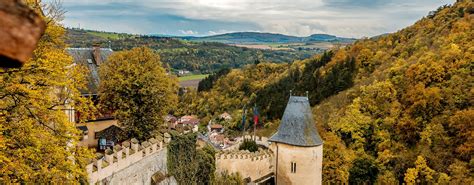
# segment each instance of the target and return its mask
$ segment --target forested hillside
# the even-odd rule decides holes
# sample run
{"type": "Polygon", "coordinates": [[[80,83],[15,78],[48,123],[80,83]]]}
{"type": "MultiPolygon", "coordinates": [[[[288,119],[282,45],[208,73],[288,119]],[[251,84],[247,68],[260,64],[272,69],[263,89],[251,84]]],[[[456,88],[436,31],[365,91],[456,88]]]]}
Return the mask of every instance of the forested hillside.
{"type": "Polygon", "coordinates": [[[321,51],[318,49],[287,50],[266,50],[254,49],[232,46],[220,43],[208,42],[194,42],[186,41],[174,38],[133,35],[114,33],[92,31],[73,29],[67,29],[67,44],[71,47],[91,47],[95,44],[99,44],[102,47],[110,47],[115,51],[119,51],[136,47],[146,46],[156,50],[160,55],[163,62],[170,65],[174,69],[183,69],[191,71],[197,71],[203,73],[215,72],[223,68],[238,68],[248,64],[253,64],[256,60],[265,61],[270,61],[278,63],[286,63],[302,59],[308,58],[321,51]]]}
{"type": "MultiPolygon", "coordinates": [[[[324,141],[323,182],[328,183],[369,183],[396,184],[400,183],[415,184],[473,184],[474,154],[474,90],[473,86],[474,50],[473,42],[474,34],[474,3],[470,0],[459,0],[454,5],[440,7],[413,25],[397,32],[372,39],[361,40],[344,48],[327,52],[309,59],[288,64],[261,63],[257,65],[249,65],[240,70],[234,69],[216,81],[211,80],[211,89],[197,93],[192,91],[181,97],[178,114],[196,114],[208,118],[226,111],[239,118],[244,105],[250,106],[256,103],[261,109],[260,114],[263,118],[260,133],[270,135],[277,126],[291,89],[294,95],[304,95],[307,90],[312,105],[318,129],[324,141]]],[[[227,126],[237,129],[240,119],[227,126]]]]}

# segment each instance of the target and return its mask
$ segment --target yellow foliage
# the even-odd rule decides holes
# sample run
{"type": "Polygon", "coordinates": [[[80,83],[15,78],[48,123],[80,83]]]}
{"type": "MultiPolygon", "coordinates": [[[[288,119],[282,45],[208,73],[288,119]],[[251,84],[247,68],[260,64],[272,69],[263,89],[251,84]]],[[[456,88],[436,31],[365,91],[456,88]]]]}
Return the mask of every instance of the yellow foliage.
{"type": "Polygon", "coordinates": [[[73,65],[72,59],[65,50],[65,45],[63,39],[64,29],[53,20],[50,20],[46,30],[34,52],[34,57],[20,69],[1,69],[0,82],[0,184],[21,183],[29,184],[60,183],[66,184],[84,182],[87,176],[84,167],[93,154],[87,148],[77,147],[77,143],[79,139],[79,132],[67,118],[64,110],[72,107],[85,113],[85,117],[94,110],[91,101],[80,96],[79,88],[83,88],[85,84],[84,72],[82,68],[73,65]]]}

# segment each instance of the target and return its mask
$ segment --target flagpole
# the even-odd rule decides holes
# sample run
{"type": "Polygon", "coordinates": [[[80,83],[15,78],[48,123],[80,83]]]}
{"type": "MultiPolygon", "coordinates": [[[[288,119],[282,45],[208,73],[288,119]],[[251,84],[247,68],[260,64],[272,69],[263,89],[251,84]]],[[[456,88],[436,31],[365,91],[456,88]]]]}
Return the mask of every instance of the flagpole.
{"type": "Polygon", "coordinates": [[[245,137],[245,131],[246,119],[245,121],[247,113],[246,106],[245,104],[243,108],[242,112],[243,110],[242,117],[242,125],[241,123],[242,129],[242,137],[245,137]]]}
{"type": "MultiPolygon", "coordinates": [[[[253,133],[254,137],[254,142],[256,142],[256,136],[255,132],[256,130],[256,126],[257,122],[254,122],[254,135],[253,133]]],[[[256,113],[256,102],[254,105],[254,114],[256,113]]],[[[255,116],[257,115],[254,115],[254,121],[255,120],[255,116]]]]}

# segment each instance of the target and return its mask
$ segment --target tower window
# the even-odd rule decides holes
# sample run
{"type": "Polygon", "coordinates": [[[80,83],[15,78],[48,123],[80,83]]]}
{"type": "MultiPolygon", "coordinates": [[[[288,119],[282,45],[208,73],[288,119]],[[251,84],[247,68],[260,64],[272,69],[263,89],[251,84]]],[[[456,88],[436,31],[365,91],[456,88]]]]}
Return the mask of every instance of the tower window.
{"type": "Polygon", "coordinates": [[[291,173],[296,173],[296,163],[295,162],[291,162],[291,173]]]}

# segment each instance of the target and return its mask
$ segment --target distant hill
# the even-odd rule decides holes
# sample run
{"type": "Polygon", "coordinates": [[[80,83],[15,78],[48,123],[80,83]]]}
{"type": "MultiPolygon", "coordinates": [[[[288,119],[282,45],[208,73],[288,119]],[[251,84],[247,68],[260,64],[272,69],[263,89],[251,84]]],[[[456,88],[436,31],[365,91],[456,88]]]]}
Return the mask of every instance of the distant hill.
{"type": "Polygon", "coordinates": [[[112,40],[143,36],[167,38],[172,38],[190,41],[203,42],[215,42],[227,44],[265,44],[276,43],[280,44],[297,43],[311,43],[324,42],[347,43],[351,43],[357,40],[353,38],[336,37],[338,36],[326,34],[315,34],[305,37],[290,36],[288,35],[272,33],[250,32],[238,32],[230,33],[208,36],[201,37],[191,36],[177,36],[162,34],[157,34],[139,35],[123,33],[89,30],[77,29],[73,28],[68,30],[68,36],[77,37],[77,36],[82,37],[85,35],[88,35],[88,40],[92,39],[97,41],[103,39],[112,40]]]}
{"type": "Polygon", "coordinates": [[[118,51],[135,47],[146,46],[155,50],[160,54],[162,61],[168,65],[173,69],[183,69],[198,73],[208,73],[216,71],[223,68],[239,68],[257,61],[266,61],[278,63],[288,63],[297,60],[305,59],[323,51],[325,48],[301,48],[281,50],[266,50],[232,46],[217,42],[202,42],[186,41],[185,39],[160,35],[156,35],[150,36],[126,34],[122,33],[106,32],[78,29],[67,29],[67,34],[66,43],[71,47],[91,47],[95,44],[99,44],[102,47],[111,47],[114,51],[118,51]]]}
{"type": "Polygon", "coordinates": [[[302,37],[292,36],[280,34],[271,33],[249,32],[236,32],[234,33],[229,33],[225,34],[202,37],[181,37],[181,39],[193,41],[208,42],[217,42],[229,44],[254,44],[277,43],[296,43],[319,42],[352,42],[356,40],[352,38],[348,38],[338,37],[333,35],[323,34],[314,34],[310,36],[306,37],[302,37]]]}

